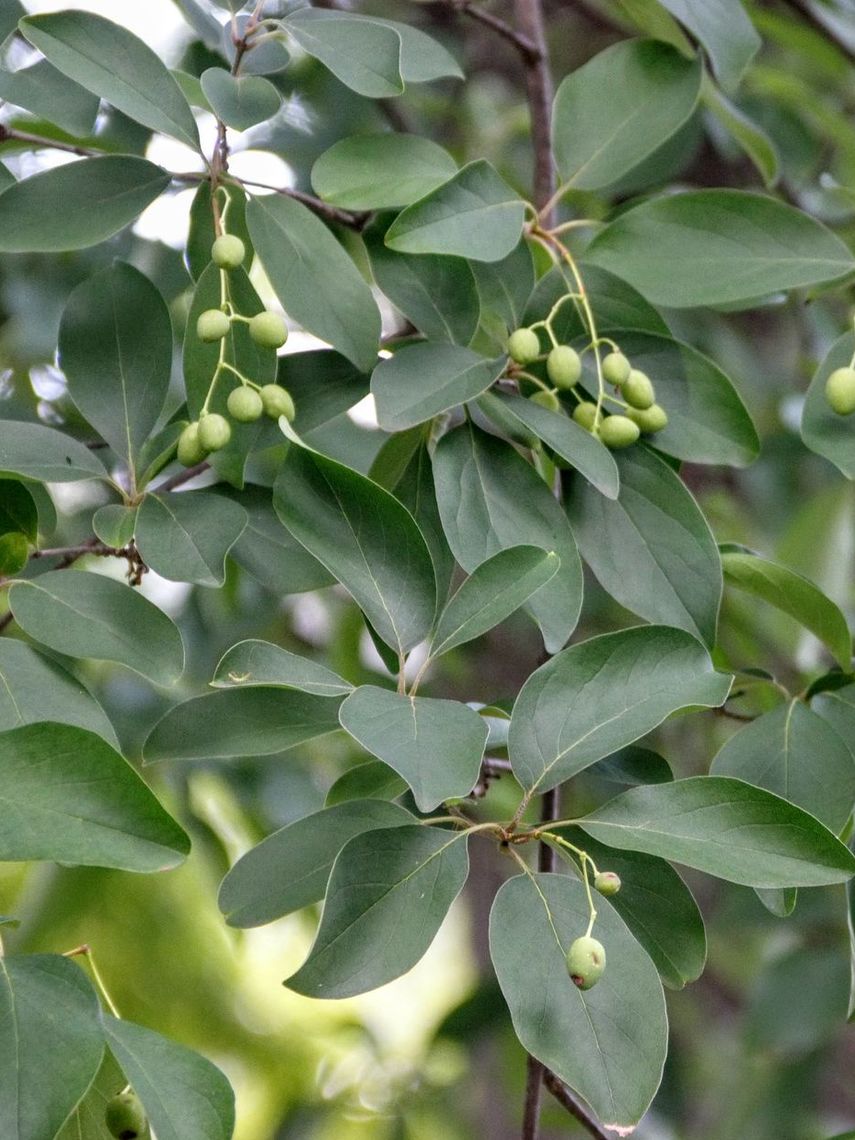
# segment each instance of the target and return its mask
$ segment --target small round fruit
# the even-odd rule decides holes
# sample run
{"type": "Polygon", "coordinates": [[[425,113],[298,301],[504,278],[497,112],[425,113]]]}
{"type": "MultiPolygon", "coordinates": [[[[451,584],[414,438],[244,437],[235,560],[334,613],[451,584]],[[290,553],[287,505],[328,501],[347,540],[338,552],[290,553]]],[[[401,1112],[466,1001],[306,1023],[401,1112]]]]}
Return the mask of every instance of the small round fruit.
{"type": "Polygon", "coordinates": [[[602,359],[602,373],[605,381],[618,387],[624,384],[631,372],[630,360],[620,352],[611,352],[602,359]]]}
{"type": "Polygon", "coordinates": [[[104,1118],[105,1124],[111,1135],[119,1140],[136,1140],[149,1136],[147,1115],[136,1093],[130,1090],[113,1096],[106,1104],[104,1118]]]}
{"type": "Polygon", "coordinates": [[[209,309],[202,312],[197,321],[196,329],[199,339],[207,343],[214,342],[220,340],[228,334],[231,324],[229,317],[219,309],[209,309]]]}
{"type": "Polygon", "coordinates": [[[539,338],[536,332],[529,328],[518,328],[510,335],[507,345],[507,350],[512,359],[518,364],[525,365],[533,362],[540,354],[541,349],[539,338]]]}
{"type": "Polygon", "coordinates": [[[825,398],[832,409],[839,415],[848,415],[855,411],[855,367],[841,367],[833,371],[826,380],[825,389],[825,398]]]}
{"type": "Polygon", "coordinates": [[[656,399],[653,384],[645,373],[636,369],[631,369],[629,376],[623,384],[621,390],[623,396],[627,403],[633,407],[642,410],[650,408],[656,399]]]}
{"type": "Polygon", "coordinates": [[[237,268],[243,263],[246,253],[244,242],[235,235],[225,234],[215,239],[211,249],[211,258],[215,265],[226,270],[232,270],[237,268]]]}
{"type": "Polygon", "coordinates": [[[261,388],[260,393],[265,414],[274,419],[284,416],[290,422],[294,420],[296,414],[293,399],[287,390],[276,384],[268,384],[261,388]]]}
{"type": "Polygon", "coordinates": [[[597,407],[593,402],[585,401],[577,405],[573,412],[572,417],[579,425],[589,431],[593,429],[597,413],[597,407]]]}
{"type": "Polygon", "coordinates": [[[552,411],[560,411],[561,407],[560,399],[555,392],[544,390],[539,390],[529,397],[531,401],[539,405],[552,411]]]}
{"type": "Polygon", "coordinates": [[[609,871],[603,871],[597,873],[594,879],[594,885],[597,891],[606,896],[613,896],[619,892],[622,884],[620,878],[615,872],[609,871]]]}
{"type": "Polygon", "coordinates": [[[643,433],[651,433],[659,431],[668,425],[668,417],[666,411],[659,404],[654,404],[646,409],[627,408],[626,416],[636,423],[643,433]]]}
{"type": "Polygon", "coordinates": [[[606,957],[604,948],[599,941],[589,936],[585,936],[576,939],[569,948],[566,957],[567,970],[574,984],[581,990],[587,990],[593,987],[601,978],[606,966],[606,957]]]}
{"type": "Polygon", "coordinates": [[[230,416],[238,422],[243,423],[255,422],[263,414],[264,408],[263,402],[259,393],[246,385],[241,385],[233,390],[229,395],[227,401],[227,409],[230,416]]]}
{"type": "Polygon", "coordinates": [[[207,452],[213,452],[219,450],[227,445],[231,437],[231,427],[225,417],[216,413],[210,413],[201,417],[198,428],[198,439],[201,446],[207,452]]]}
{"type": "Polygon", "coordinates": [[[611,415],[602,421],[599,428],[599,438],[609,449],[620,449],[630,446],[638,440],[640,433],[639,426],[629,417],[622,415],[611,415]]]}
{"type": "Polygon", "coordinates": [[[275,349],[285,344],[288,334],[287,326],[280,314],[264,311],[251,318],[249,325],[249,332],[253,341],[260,346],[275,349]]]}
{"type": "Polygon", "coordinates": [[[199,441],[199,422],[192,422],[185,427],[178,439],[177,455],[178,461],[186,467],[194,466],[205,458],[207,453],[199,441]]]}
{"type": "Polygon", "coordinates": [[[565,345],[559,345],[551,350],[547,358],[546,367],[548,377],[558,389],[569,389],[575,386],[581,376],[582,366],[579,355],[572,347],[565,345]]]}

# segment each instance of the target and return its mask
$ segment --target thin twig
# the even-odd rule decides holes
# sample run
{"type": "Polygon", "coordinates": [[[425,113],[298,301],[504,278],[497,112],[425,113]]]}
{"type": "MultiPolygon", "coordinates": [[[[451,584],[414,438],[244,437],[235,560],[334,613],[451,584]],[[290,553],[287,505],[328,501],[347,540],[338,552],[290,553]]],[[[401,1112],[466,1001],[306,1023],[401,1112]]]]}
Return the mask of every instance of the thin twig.
{"type": "Polygon", "coordinates": [[[104,154],[105,152],[96,148],[87,147],[26,132],[0,124],[0,144],[9,141],[19,142],[34,146],[55,149],[82,156],[99,156],[104,154]]]}
{"type": "Polygon", "coordinates": [[[170,491],[190,481],[210,468],[210,464],[206,459],[191,467],[180,470],[168,478],[162,483],[152,489],[153,493],[157,493],[170,491]]]}
{"type": "Polygon", "coordinates": [[[371,215],[367,212],[353,212],[327,203],[311,194],[290,187],[278,187],[257,181],[236,178],[230,174],[228,179],[242,186],[251,186],[272,191],[280,195],[289,197],[300,202],[327,220],[359,231],[363,229],[371,215]]]}
{"type": "Polygon", "coordinates": [[[543,1069],[543,1082],[545,1086],[560,1104],[597,1140],[612,1140],[608,1133],[604,1130],[590,1113],[573,1095],[560,1079],[548,1069],[543,1069]]]}
{"type": "MultiPolygon", "coordinates": [[[[551,199],[555,189],[555,168],[551,137],[551,112],[553,97],[553,84],[545,36],[543,15],[540,0],[515,0],[516,23],[519,33],[536,46],[536,55],[526,58],[526,82],[528,103],[530,110],[534,168],[533,187],[535,204],[540,208],[551,199]]],[[[554,223],[552,216],[542,219],[546,229],[554,223]]]]}
{"type": "Polygon", "coordinates": [[[450,0],[454,9],[485,25],[512,44],[520,53],[526,62],[538,62],[542,57],[543,48],[538,43],[523,32],[517,30],[505,21],[482,8],[472,3],[468,0],[450,0]]]}

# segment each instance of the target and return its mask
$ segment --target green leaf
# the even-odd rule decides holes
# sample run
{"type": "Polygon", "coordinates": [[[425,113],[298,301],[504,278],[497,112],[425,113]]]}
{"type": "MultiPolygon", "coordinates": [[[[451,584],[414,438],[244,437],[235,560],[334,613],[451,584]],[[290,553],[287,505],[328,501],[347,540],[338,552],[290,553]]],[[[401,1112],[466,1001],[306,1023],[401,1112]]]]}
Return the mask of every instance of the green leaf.
{"type": "Polygon", "coordinates": [[[394,800],[405,792],[408,786],[404,780],[387,765],[377,760],[369,760],[350,769],[337,779],[329,789],[325,802],[326,807],[361,799],[375,799],[394,800]]]}
{"type": "Polygon", "coordinates": [[[309,8],[303,8],[291,13],[281,25],[305,51],[324,64],[343,83],[352,90],[368,98],[387,98],[401,94],[405,88],[401,72],[401,37],[395,29],[367,17],[350,13],[309,8]]]}
{"type": "Polygon", "coordinates": [[[191,849],[189,839],[129,764],[98,735],[78,727],[47,722],[24,725],[0,734],[0,855],[2,861],[45,860],[142,872],[160,871],[178,865],[191,849]]]}
{"type": "Polygon", "coordinates": [[[77,408],[115,452],[133,469],[137,454],[156,425],[168,393],[172,363],[173,341],[171,321],[165,301],[150,280],[129,264],[117,261],[80,285],[71,294],[64,310],[59,332],[60,364],[67,377],[69,393],[77,408]]]}
{"type": "MultiPolygon", "coordinates": [[[[707,652],[696,639],[684,631],[664,626],[636,627],[596,637],[565,649],[531,675],[516,698],[510,727],[509,752],[515,775],[526,790],[546,792],[595,762],[647,734],[673,713],[692,706],[715,707],[725,702],[732,678],[715,672],[707,652]]],[[[596,836],[609,844],[606,836],[596,836]]]]}
{"type": "Polygon", "coordinates": [[[136,1024],[104,1015],[103,1023],[108,1045],[140,1100],[159,1140],[231,1140],[235,1122],[234,1095],[226,1078],[212,1063],[189,1049],[136,1024]]]}
{"type": "Polygon", "coordinates": [[[521,545],[503,550],[481,564],[463,583],[446,605],[439,618],[431,641],[430,656],[436,657],[483,634],[510,616],[555,575],[560,565],[559,555],[532,546],[521,545]]]}
{"type": "Polygon", "coordinates": [[[27,564],[29,559],[29,545],[26,535],[17,531],[9,531],[0,535],[0,578],[13,577],[21,572],[27,564]]]}
{"type": "Polygon", "coordinates": [[[92,987],[79,967],[62,955],[40,954],[0,958],[0,1134],[7,1140],[45,1140],[54,1137],[94,1079],[101,1062],[104,1044],[98,1018],[98,1002],[92,987]]]}
{"type": "Polygon", "coordinates": [[[35,543],[38,535],[38,511],[33,496],[24,484],[15,480],[0,478],[0,535],[10,532],[22,532],[30,542],[35,543]]]}
{"type": "Polygon", "coordinates": [[[363,475],[311,450],[293,445],[274,485],[274,507],[285,526],[349,591],[384,641],[402,655],[428,636],[436,609],[436,581],[428,548],[412,516],[393,496],[363,475]]]}
{"type": "Polygon", "coordinates": [[[410,825],[415,822],[413,816],[400,806],[377,799],[359,799],[313,813],[273,833],[246,854],[232,867],[221,884],[218,902],[229,926],[245,928],[262,925],[323,899],[333,862],[340,850],[353,837],[373,829],[410,825]]]}
{"type": "Polygon", "coordinates": [[[710,770],[714,775],[735,777],[774,793],[809,812],[837,835],[850,816],[855,797],[855,762],[844,741],[833,727],[800,701],[794,699],[780,705],[746,725],[731,737],[714,758],[710,770]]]}
{"type": "Polygon", "coordinates": [[[376,23],[395,30],[401,38],[401,73],[405,83],[420,83],[446,77],[463,78],[463,72],[453,55],[438,41],[410,23],[380,18],[373,15],[369,17],[376,23]]]}
{"type": "Polygon", "coordinates": [[[105,1120],[105,1112],[108,1101],[117,1094],[122,1092],[127,1084],[127,1080],[109,1050],[104,1055],[101,1066],[95,1079],[82,1100],[78,1104],[74,1112],[57,1135],[55,1140],[114,1140],[107,1128],[105,1120]]]}
{"type": "Polygon", "coordinates": [[[352,691],[353,686],[331,670],[313,661],[262,640],[244,640],[227,650],[217,665],[212,685],[219,688],[251,686],[278,686],[295,689],[320,696],[343,696],[352,691]]]}
{"type": "Polygon", "coordinates": [[[836,1034],[846,1015],[849,986],[849,964],[837,945],[829,944],[797,946],[767,962],[754,987],[745,1017],[745,1035],[748,1048],[773,1052],[778,1056],[809,1053],[820,1048],[836,1034]]]}
{"type": "Polygon", "coordinates": [[[477,285],[481,301],[482,314],[494,314],[503,324],[506,330],[512,330],[522,323],[526,303],[535,283],[534,264],[528,242],[523,239],[506,257],[496,262],[473,262],[471,266],[477,285]]]}
{"type": "Polygon", "coordinates": [[[284,983],[293,991],[317,998],[341,998],[372,990],[407,972],[425,954],[450,906],[462,888],[469,870],[465,836],[425,826],[404,826],[364,832],[348,842],[335,860],[329,882],[320,928],[306,962],[284,983]]]}
{"type": "Polygon", "coordinates": [[[792,617],[811,632],[825,644],[844,671],[849,671],[852,661],[852,638],[844,615],[836,604],[808,579],[785,566],[750,554],[725,550],[721,556],[726,583],[767,602],[792,617]]]}
{"type": "Polygon", "coordinates": [[[213,67],[203,72],[200,80],[202,89],[216,116],[229,126],[242,131],[265,121],[277,113],[281,104],[281,94],[269,80],[257,75],[235,76],[223,68],[213,67]]]}
{"type": "Polygon", "coordinates": [[[855,270],[855,259],[841,240],[813,218],[774,199],[737,190],[699,190],[651,199],[621,215],[596,237],[587,251],[587,259],[621,276],[654,303],[679,308],[747,302],[765,294],[835,281],[855,270]]]}
{"type": "Polygon", "coordinates": [[[780,172],[780,157],[775,143],[763,129],[730,100],[706,77],[703,88],[703,100],[706,107],[750,159],[761,175],[767,188],[771,188],[777,183],[780,172]]]}
{"type": "Polygon", "coordinates": [[[855,684],[848,684],[838,688],[824,691],[813,697],[811,701],[811,709],[831,726],[846,744],[855,763],[855,684]]]}
{"type": "Polygon", "coordinates": [[[622,41],[606,49],[564,79],[555,96],[552,131],[556,162],[564,185],[576,189],[599,189],[616,181],[656,151],[684,125],[695,110],[700,94],[702,71],[700,60],[689,60],[670,45],[652,39],[622,41]]]}
{"type": "Polygon", "coordinates": [[[91,450],[63,432],[38,424],[0,419],[0,472],[19,475],[44,482],[72,482],[95,478],[107,478],[107,473],[102,463],[91,450]]]}
{"type": "Polygon", "coordinates": [[[133,588],[99,574],[83,571],[72,572],[55,570],[33,580],[16,582],[10,591],[9,604],[16,621],[29,636],[52,649],[70,656],[116,661],[136,671],[158,685],[167,686],[174,684],[182,674],[184,666],[184,648],[180,633],[170,618],[133,588]]]}
{"type": "Polygon", "coordinates": [[[380,315],[370,289],[351,260],[324,224],[303,205],[283,194],[251,199],[247,208],[247,222],[255,249],[284,308],[305,329],[331,344],[363,371],[369,371],[375,363],[380,339],[380,315]]]}
{"type": "Polygon", "coordinates": [[[470,424],[464,424],[442,437],[434,454],[434,474],[439,508],[446,537],[458,563],[469,573],[497,552],[522,543],[555,552],[562,562],[557,573],[531,600],[528,610],[539,624],[548,652],[559,650],[575,628],[582,602],[582,575],[578,552],[566,516],[536,471],[510,446],[470,424]]]}
{"type": "Polygon", "coordinates": [[[319,196],[334,205],[351,210],[374,210],[405,207],[424,196],[455,174],[458,165],[447,151],[430,140],[416,135],[387,132],[382,134],[361,134],[340,140],[316,160],[311,172],[312,187],[319,196]]]}
{"type": "Polygon", "coordinates": [[[849,332],[837,340],[832,346],[815,374],[809,387],[802,413],[801,434],[806,446],[832,463],[849,479],[855,479],[855,453],[852,446],[852,436],[853,426],[850,417],[842,416],[835,412],[827,402],[824,392],[826,382],[831,372],[840,367],[848,367],[855,351],[855,334],[849,332]]]}
{"type": "Polygon", "coordinates": [[[564,413],[557,413],[521,397],[494,393],[489,393],[480,403],[487,413],[496,405],[530,430],[559,456],[571,465],[603,495],[610,499],[617,498],[620,483],[618,469],[613,456],[603,444],[564,413]]]}
{"type": "Polygon", "coordinates": [[[429,812],[446,799],[468,795],[477,781],[487,735],[487,725],[477,713],[460,702],[408,696],[370,685],[364,685],[355,690],[342,704],[339,714],[341,726],[370,752],[396,771],[408,782],[420,811],[429,812]]]}
{"type": "MultiPolygon", "coordinates": [[[[669,328],[659,313],[640,293],[614,274],[582,260],[579,265],[590,303],[595,314],[600,332],[631,329],[669,337],[669,328]]],[[[522,324],[529,324],[545,318],[559,299],[576,288],[561,266],[555,266],[540,279],[527,301],[522,324]]],[[[553,319],[553,330],[560,343],[569,343],[582,336],[590,339],[576,305],[564,303],[553,319]]]]}
{"type": "Polygon", "coordinates": [[[81,159],[34,175],[10,186],[0,194],[0,252],[58,252],[86,248],[105,240],[132,222],[169,184],[170,176],[166,171],[142,158],[128,155],[110,155],[81,159]]]}
{"type": "Polygon", "coordinates": [[[657,401],[665,408],[669,418],[667,426],[650,439],[657,449],[688,462],[743,467],[753,462],[759,453],[760,445],[755,426],[740,396],[727,376],[713,361],[683,342],[650,333],[609,330],[636,367],[647,373],[655,385],[657,401]]]}
{"type": "MultiPolygon", "coordinates": [[[[190,211],[190,223],[185,252],[185,261],[194,281],[198,281],[211,262],[211,248],[216,237],[214,226],[210,182],[200,182],[191,204],[190,211]]],[[[246,251],[245,266],[250,266],[254,252],[246,226],[246,195],[241,187],[231,184],[219,187],[219,194],[222,199],[227,192],[229,201],[228,214],[228,232],[244,240],[246,251]]],[[[234,283],[235,277],[233,272],[230,276],[230,285],[234,283]]]]}
{"type": "Polygon", "coordinates": [[[331,350],[312,351],[288,353],[279,358],[277,382],[291,393],[296,405],[295,429],[303,436],[327,424],[350,409],[367,395],[370,389],[370,376],[357,368],[345,357],[331,350]]]}
{"type": "Polygon", "coordinates": [[[709,56],[716,74],[723,87],[729,90],[737,87],[745,71],[761,46],[761,39],[739,0],[660,0],[661,4],[686,27],[693,37],[701,43],[709,56]]]}
{"type": "Polygon", "coordinates": [[[222,586],[225,580],[225,558],[247,525],[247,514],[237,503],[203,491],[146,495],[138,510],[136,530],[137,545],[146,564],[164,578],[175,581],[185,581],[207,586],[222,586]]]}
{"type": "Polygon", "coordinates": [[[371,387],[375,399],[380,427],[388,431],[400,431],[422,423],[443,412],[474,399],[494,383],[505,369],[506,357],[489,360],[467,348],[458,345],[429,342],[405,347],[377,365],[372,376],[371,387]]]}
{"type": "Polygon", "coordinates": [[[813,816],[776,795],[736,779],[720,776],[698,776],[667,783],[631,789],[576,822],[584,831],[609,846],[638,851],[671,860],[730,881],[759,888],[825,885],[847,881],[855,872],[855,856],[813,816]]]}
{"type": "Polygon", "coordinates": [[[601,780],[632,786],[670,781],[674,778],[670,765],[665,758],[650,749],[634,745],[630,745],[598,762],[588,770],[589,774],[601,780]]]}
{"type": "Polygon", "coordinates": [[[392,249],[403,253],[424,254],[446,254],[490,262],[502,260],[516,247],[521,237],[524,214],[524,203],[487,161],[479,160],[465,166],[450,179],[405,209],[393,222],[386,234],[386,244],[392,249]]]}
{"type": "Polygon", "coordinates": [[[107,545],[121,548],[127,545],[133,539],[137,515],[137,507],[127,507],[120,504],[107,504],[97,510],[93,516],[92,523],[93,529],[97,537],[107,545]]]}
{"type": "Polygon", "coordinates": [[[92,133],[99,106],[99,100],[76,83],[71,81],[46,60],[40,60],[31,66],[12,72],[0,69],[0,99],[29,111],[75,136],[84,137],[92,133]]]}
{"type": "Polygon", "coordinates": [[[571,943],[585,932],[588,922],[588,904],[583,885],[564,876],[542,874],[518,876],[505,882],[494,899],[490,920],[490,953],[521,1045],[584,1098],[608,1129],[628,1135],[649,1105],[660,1083],[666,1051],[668,1030],[663,990],[653,964],[608,902],[599,902],[596,935],[604,945],[608,965],[599,983],[586,992],[576,988],[569,976],[564,958],[571,943]]]}
{"type": "Polygon", "coordinates": [[[221,690],[185,701],[173,707],[155,724],[144,745],[144,763],[149,764],[164,760],[213,759],[270,755],[284,751],[306,741],[339,729],[338,712],[340,700],[277,687],[255,687],[221,690]]]}
{"type": "Polygon", "coordinates": [[[402,473],[393,483],[391,489],[396,498],[404,505],[414,518],[428,547],[436,578],[438,602],[442,602],[447,598],[455,566],[455,561],[444,533],[437,502],[433,470],[427,445],[423,442],[415,451],[402,473]]]}
{"type": "Polygon", "coordinates": [[[81,683],[58,665],[23,642],[4,637],[0,641],[0,731],[46,720],[77,726],[95,732],[113,746],[119,747],[112,725],[99,703],[81,683]]]}
{"type": "Polygon", "coordinates": [[[132,119],[154,130],[171,136],[198,150],[199,138],[193,114],[178,85],[161,60],[145,43],[125,28],[98,15],[77,10],[64,11],[27,17],[20,21],[19,30],[58,70],[132,119]]]}
{"type": "Polygon", "coordinates": [[[671,466],[646,447],[634,447],[614,455],[621,479],[618,500],[610,500],[580,481],[569,490],[566,508],[582,556],[604,589],[622,605],[646,620],[683,628],[711,647],[715,644],[717,622],[723,587],[721,563],[715,539],[695,500],[671,466]]]}

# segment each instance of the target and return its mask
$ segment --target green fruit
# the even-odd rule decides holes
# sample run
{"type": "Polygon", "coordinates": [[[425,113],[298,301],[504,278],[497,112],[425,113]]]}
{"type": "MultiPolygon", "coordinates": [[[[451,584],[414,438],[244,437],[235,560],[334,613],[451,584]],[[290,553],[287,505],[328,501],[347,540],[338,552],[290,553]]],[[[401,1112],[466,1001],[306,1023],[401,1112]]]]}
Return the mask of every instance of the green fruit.
{"type": "Polygon", "coordinates": [[[593,429],[596,418],[597,410],[596,404],[586,401],[577,405],[573,412],[572,417],[579,425],[589,431],[593,429]]]}
{"type": "Polygon", "coordinates": [[[543,390],[538,390],[528,398],[533,402],[552,411],[559,411],[561,407],[560,399],[555,392],[543,390]]]}
{"type": "Polygon", "coordinates": [[[597,873],[594,880],[594,885],[597,891],[606,896],[613,896],[619,892],[622,884],[620,878],[615,872],[607,871],[597,873]]]}
{"type": "Polygon", "coordinates": [[[211,258],[215,265],[223,269],[230,270],[236,269],[243,263],[246,253],[245,245],[241,239],[234,235],[225,234],[215,239],[211,249],[211,258]]]}
{"type": "Polygon", "coordinates": [[[630,361],[621,352],[611,352],[602,359],[602,372],[604,380],[612,385],[620,387],[629,377],[631,370],[630,361]]]}
{"type": "Polygon", "coordinates": [[[0,576],[10,576],[16,574],[27,564],[29,556],[29,543],[26,535],[18,531],[11,531],[0,535],[0,576]]]}
{"type": "Polygon", "coordinates": [[[178,439],[177,457],[179,462],[186,467],[194,466],[206,458],[206,452],[199,440],[199,422],[191,422],[182,432],[178,439]]]}
{"type": "Polygon", "coordinates": [[[111,1135],[119,1140],[135,1140],[149,1135],[147,1117],[144,1109],[136,1094],[131,1090],[114,1095],[106,1104],[104,1118],[105,1124],[111,1135]]]}
{"type": "Polygon", "coordinates": [[[611,415],[602,421],[599,428],[599,437],[604,444],[611,449],[618,449],[630,446],[638,440],[640,433],[639,426],[631,419],[623,415],[611,415]]]}
{"type": "Polygon", "coordinates": [[[507,352],[516,363],[523,365],[531,363],[541,354],[540,342],[537,334],[534,330],[527,328],[519,328],[510,335],[507,345],[507,352]]]}
{"type": "Polygon", "coordinates": [[[593,987],[601,978],[606,966],[606,957],[604,948],[599,941],[589,936],[585,936],[576,939],[569,948],[566,957],[567,970],[574,984],[581,990],[587,990],[593,987]]]}
{"type": "Polygon", "coordinates": [[[288,336],[288,331],[284,320],[280,315],[269,311],[264,311],[251,318],[249,325],[249,332],[253,341],[261,346],[276,349],[285,344],[288,336]]]}
{"type": "Polygon", "coordinates": [[[264,410],[263,402],[259,393],[246,385],[242,385],[233,390],[229,395],[227,401],[227,409],[231,417],[238,422],[243,423],[255,422],[262,414],[264,410]]]}
{"type": "Polygon", "coordinates": [[[227,445],[231,437],[231,427],[225,417],[214,412],[201,417],[198,427],[198,442],[206,452],[213,452],[219,450],[227,445]]]}
{"type": "Polygon", "coordinates": [[[578,354],[571,346],[561,345],[552,349],[547,358],[546,367],[548,377],[558,389],[569,389],[575,386],[581,376],[582,368],[581,360],[578,354]]]}
{"type": "Polygon", "coordinates": [[[836,369],[829,375],[825,385],[825,397],[828,403],[835,412],[840,415],[848,415],[855,411],[855,368],[850,366],[836,369]]]}
{"type": "Polygon", "coordinates": [[[622,386],[622,394],[627,403],[636,409],[643,410],[649,409],[655,401],[655,394],[653,384],[645,373],[636,369],[632,369],[622,386]]]}
{"type": "Polygon", "coordinates": [[[292,397],[285,389],[276,384],[268,384],[261,388],[260,393],[265,414],[270,417],[276,419],[283,415],[290,422],[294,420],[296,412],[292,397]]]}
{"type": "Polygon", "coordinates": [[[644,409],[628,408],[625,415],[636,423],[643,433],[652,433],[662,430],[668,424],[668,416],[664,409],[659,404],[653,404],[650,408],[644,409]]]}
{"type": "Polygon", "coordinates": [[[197,321],[196,329],[199,339],[207,343],[218,341],[228,334],[231,324],[229,317],[219,309],[209,309],[202,312],[197,321]]]}

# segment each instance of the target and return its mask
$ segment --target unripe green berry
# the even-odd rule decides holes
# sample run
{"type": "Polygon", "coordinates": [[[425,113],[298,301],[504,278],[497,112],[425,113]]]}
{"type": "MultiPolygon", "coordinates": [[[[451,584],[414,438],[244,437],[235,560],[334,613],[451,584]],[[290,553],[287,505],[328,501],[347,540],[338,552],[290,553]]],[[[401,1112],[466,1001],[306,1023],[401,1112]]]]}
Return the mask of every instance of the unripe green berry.
{"type": "Polygon", "coordinates": [[[621,391],[623,397],[630,406],[642,410],[650,408],[656,399],[653,384],[645,373],[636,369],[632,369],[628,377],[622,386],[621,391]]]}
{"type": "Polygon", "coordinates": [[[552,411],[559,411],[561,407],[560,399],[555,392],[543,390],[538,390],[529,397],[531,401],[539,405],[552,411]]]}
{"type": "Polygon", "coordinates": [[[231,437],[231,426],[225,417],[215,412],[201,417],[198,427],[198,437],[199,443],[204,450],[209,453],[219,450],[227,445],[231,437]]]}
{"type": "Polygon", "coordinates": [[[602,371],[603,377],[606,382],[619,387],[626,381],[630,374],[631,370],[630,360],[620,352],[611,352],[602,359],[602,371]]]}
{"type": "Polygon", "coordinates": [[[211,258],[215,265],[223,269],[230,270],[236,269],[243,263],[246,253],[244,242],[235,235],[225,234],[215,239],[211,249],[211,258]]]}
{"type": "Polygon", "coordinates": [[[855,411],[855,367],[842,367],[836,369],[829,375],[825,385],[825,398],[832,409],[839,415],[848,415],[855,411]]]}
{"type": "Polygon", "coordinates": [[[246,385],[241,385],[230,392],[227,401],[227,409],[230,416],[239,423],[248,423],[256,421],[263,414],[264,408],[262,399],[259,393],[246,385]]]}
{"type": "Polygon", "coordinates": [[[594,886],[603,896],[613,896],[619,892],[622,884],[620,878],[615,872],[607,871],[603,871],[597,873],[594,879],[594,886]]]}
{"type": "Polygon", "coordinates": [[[546,367],[548,377],[558,389],[569,389],[575,386],[581,376],[582,366],[579,355],[572,347],[565,345],[559,345],[551,350],[547,358],[546,367]]]}
{"type": "Polygon", "coordinates": [[[597,413],[597,407],[593,402],[585,401],[577,405],[573,412],[572,417],[577,423],[588,431],[594,430],[593,429],[597,413]]]}
{"type": "Polygon", "coordinates": [[[628,408],[625,415],[638,425],[642,433],[651,433],[659,431],[668,425],[668,417],[666,411],[658,404],[653,404],[650,408],[644,409],[628,408]]]}
{"type": "Polygon", "coordinates": [[[29,543],[27,537],[23,532],[11,531],[0,535],[0,576],[10,576],[16,574],[24,568],[28,561],[29,555],[29,543]]]}
{"type": "Polygon", "coordinates": [[[136,1140],[149,1136],[147,1115],[139,1099],[132,1090],[114,1095],[106,1104],[104,1117],[105,1125],[110,1134],[118,1140],[136,1140]]]}
{"type": "Polygon", "coordinates": [[[198,318],[196,328],[199,339],[207,343],[218,341],[228,334],[231,324],[229,317],[219,309],[209,309],[202,312],[198,318]]]}
{"type": "Polygon", "coordinates": [[[251,318],[249,325],[249,332],[253,341],[263,347],[276,349],[285,344],[288,336],[288,331],[284,320],[278,313],[264,311],[251,318]]]}
{"type": "Polygon", "coordinates": [[[585,936],[576,939],[569,948],[566,957],[567,970],[574,984],[581,990],[587,990],[593,987],[601,978],[606,966],[606,957],[604,948],[599,941],[589,936],[585,936]]]}
{"type": "Polygon", "coordinates": [[[639,426],[631,419],[623,415],[611,415],[602,421],[599,427],[599,437],[604,444],[611,449],[620,449],[630,446],[638,440],[640,433],[639,426]]]}
{"type": "Polygon", "coordinates": [[[262,387],[260,392],[265,414],[274,419],[284,416],[290,422],[294,420],[296,414],[293,399],[287,390],[276,384],[269,384],[262,387]]]}
{"type": "Polygon", "coordinates": [[[540,354],[541,350],[539,338],[536,332],[529,328],[518,328],[510,335],[507,345],[508,354],[518,364],[525,365],[533,362],[540,354]]]}
{"type": "Polygon", "coordinates": [[[199,440],[199,422],[192,422],[185,427],[178,439],[177,455],[178,461],[186,467],[191,467],[202,461],[207,455],[199,440]]]}

